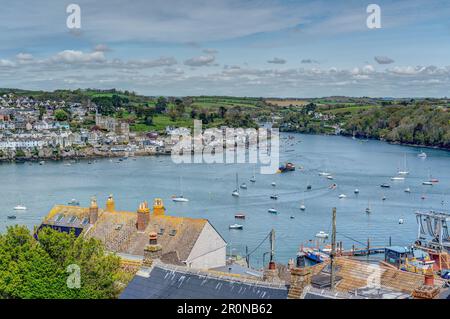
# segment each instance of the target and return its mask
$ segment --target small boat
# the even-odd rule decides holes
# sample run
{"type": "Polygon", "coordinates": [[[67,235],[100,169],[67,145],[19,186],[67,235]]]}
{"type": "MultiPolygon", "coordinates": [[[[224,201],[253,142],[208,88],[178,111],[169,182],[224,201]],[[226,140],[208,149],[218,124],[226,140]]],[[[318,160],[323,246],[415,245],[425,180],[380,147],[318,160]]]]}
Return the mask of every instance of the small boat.
{"type": "Polygon", "coordinates": [[[277,214],[278,212],[276,209],[272,208],[267,211],[272,214],[277,214]]]}
{"type": "Polygon", "coordinates": [[[411,189],[409,187],[405,189],[404,192],[407,193],[411,193],[411,189]]]}
{"type": "Polygon", "coordinates": [[[382,199],[384,201],[386,201],[387,197],[385,196],[383,196],[382,199]]]}
{"type": "Polygon", "coordinates": [[[27,207],[23,205],[18,205],[14,207],[14,210],[27,210],[27,207]]]}
{"type": "Polygon", "coordinates": [[[237,219],[245,219],[246,218],[245,214],[241,213],[238,213],[237,215],[236,213],[234,217],[237,219]]]}
{"type": "Polygon", "coordinates": [[[240,186],[241,189],[247,189],[247,185],[244,183],[243,182],[240,186]]]}
{"type": "Polygon", "coordinates": [[[384,183],[380,185],[380,187],[384,188],[388,188],[392,187],[388,184],[386,183],[384,183]]]}
{"type": "Polygon", "coordinates": [[[39,165],[44,165],[45,163],[45,161],[41,161],[40,160],[39,165]]]}
{"type": "Polygon", "coordinates": [[[439,180],[435,178],[431,178],[430,181],[432,183],[439,183],[439,180]]]}
{"type": "Polygon", "coordinates": [[[69,163],[65,163],[64,166],[71,166],[73,164],[69,163]]]}
{"type": "Polygon", "coordinates": [[[319,172],[319,176],[324,176],[325,177],[331,175],[330,173],[326,172],[319,172]]]}
{"type": "Polygon", "coordinates": [[[401,217],[399,220],[399,224],[403,224],[404,222],[404,221],[401,217]]]}
{"type": "Polygon", "coordinates": [[[272,181],[271,186],[275,187],[277,185],[275,184],[277,183],[273,182],[272,181]]]}
{"type": "Polygon", "coordinates": [[[290,216],[290,219],[295,219],[295,216],[290,216]]]}
{"type": "Polygon", "coordinates": [[[326,179],[332,180],[335,178],[331,175],[329,175],[325,177],[328,178],[326,179]]]}
{"type": "Polygon", "coordinates": [[[433,186],[433,182],[429,181],[424,181],[423,183],[422,181],[422,185],[429,186],[433,186]]]}
{"type": "Polygon", "coordinates": [[[312,185],[308,184],[307,186],[307,190],[311,190],[312,189],[312,185]]]}
{"type": "Polygon", "coordinates": [[[427,158],[427,154],[424,152],[422,152],[417,155],[418,157],[423,159],[427,158]]]}
{"type": "Polygon", "coordinates": [[[399,176],[395,176],[397,177],[392,177],[391,180],[394,181],[404,181],[405,179],[405,177],[399,176]]]}
{"type": "Polygon", "coordinates": [[[238,186],[238,175],[236,172],[236,187],[234,191],[232,192],[232,196],[237,197],[241,196],[240,195],[238,189],[239,189],[238,186]]]}
{"type": "Polygon", "coordinates": [[[243,229],[243,225],[237,224],[233,224],[229,226],[229,229],[236,229],[241,230],[243,229]]]}
{"type": "Polygon", "coordinates": [[[300,210],[305,211],[306,209],[306,207],[303,202],[300,206],[300,210]]]}
{"type": "Polygon", "coordinates": [[[183,185],[182,176],[180,176],[179,183],[180,191],[180,195],[178,196],[174,195],[173,197],[172,195],[172,201],[175,202],[189,202],[189,199],[184,197],[183,192],[183,185]]]}
{"type": "Polygon", "coordinates": [[[404,176],[409,175],[409,171],[407,169],[407,161],[406,154],[404,154],[404,165],[403,169],[399,169],[397,174],[401,176],[404,176]]]}
{"type": "Polygon", "coordinates": [[[16,216],[14,215],[11,215],[7,216],[7,219],[16,219],[16,216]]]}
{"type": "Polygon", "coordinates": [[[284,165],[280,166],[278,171],[281,173],[289,172],[291,171],[295,171],[295,165],[292,163],[289,162],[284,165]]]}
{"type": "Polygon", "coordinates": [[[341,194],[338,196],[340,200],[341,199],[347,198],[347,195],[343,194],[341,194]]]}
{"type": "Polygon", "coordinates": [[[421,197],[422,200],[425,200],[426,198],[423,194],[421,197]]]}
{"type": "Polygon", "coordinates": [[[177,202],[189,202],[189,199],[188,198],[184,198],[181,194],[181,196],[177,197],[176,196],[172,197],[172,201],[177,202]]]}
{"type": "Polygon", "coordinates": [[[272,195],[271,194],[270,199],[277,200],[278,199],[278,195],[274,194],[275,195],[272,195]]]}
{"type": "Polygon", "coordinates": [[[250,182],[255,183],[256,181],[255,175],[254,177],[253,175],[250,179],[250,182]]]}
{"type": "Polygon", "coordinates": [[[79,201],[75,200],[77,199],[73,199],[67,203],[69,204],[67,205],[72,206],[78,206],[80,205],[79,201]]]}
{"type": "Polygon", "coordinates": [[[355,189],[354,192],[355,194],[359,194],[360,193],[359,189],[355,189]]]}
{"type": "Polygon", "coordinates": [[[366,209],[365,212],[367,213],[371,213],[370,202],[370,200],[368,200],[368,204],[366,209]]]}
{"type": "Polygon", "coordinates": [[[321,238],[325,239],[329,237],[329,235],[323,231],[318,231],[320,232],[316,233],[315,237],[320,238],[321,238]]]}

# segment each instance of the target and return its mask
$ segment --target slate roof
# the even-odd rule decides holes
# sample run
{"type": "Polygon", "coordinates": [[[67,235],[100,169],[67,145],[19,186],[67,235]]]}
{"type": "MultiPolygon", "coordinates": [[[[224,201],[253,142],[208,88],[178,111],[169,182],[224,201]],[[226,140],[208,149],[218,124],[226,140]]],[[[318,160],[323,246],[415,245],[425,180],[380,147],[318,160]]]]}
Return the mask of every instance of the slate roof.
{"type": "MultiPolygon", "coordinates": [[[[158,242],[162,247],[162,254],[161,261],[169,263],[179,265],[188,258],[200,234],[209,220],[204,219],[183,217],[178,217],[166,215],[155,215],[150,212],[149,223],[144,232],[138,232],[136,227],[137,217],[137,212],[120,211],[108,212],[103,209],[99,208],[99,216],[97,222],[93,225],[88,224],[82,226],[85,230],[84,234],[87,238],[92,237],[100,240],[105,244],[105,248],[110,251],[126,255],[137,256],[143,256],[145,246],[147,245],[150,232],[156,232],[158,235],[158,242]]],[[[89,218],[89,208],[75,206],[55,205],[41,224],[45,225],[66,226],[67,224],[73,227],[74,223],[68,223],[71,219],[81,225],[85,218],[89,218]]]]}
{"type": "Polygon", "coordinates": [[[188,268],[157,264],[150,268],[143,268],[136,275],[125,289],[119,298],[122,299],[286,299],[288,294],[288,290],[287,286],[280,284],[272,284],[256,280],[234,276],[221,275],[205,271],[194,271],[188,268]]]}

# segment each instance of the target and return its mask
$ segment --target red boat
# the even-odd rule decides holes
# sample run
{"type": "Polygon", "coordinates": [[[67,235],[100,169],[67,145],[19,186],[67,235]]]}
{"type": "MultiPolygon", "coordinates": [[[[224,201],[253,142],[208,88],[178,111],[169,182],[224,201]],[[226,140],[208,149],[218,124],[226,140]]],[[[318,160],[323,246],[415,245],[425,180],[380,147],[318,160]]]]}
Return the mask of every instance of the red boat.
{"type": "Polygon", "coordinates": [[[291,171],[295,171],[295,166],[294,164],[289,162],[284,165],[279,167],[279,172],[282,173],[288,172],[291,171]]]}
{"type": "Polygon", "coordinates": [[[438,180],[439,179],[434,178],[430,179],[430,182],[433,183],[437,183],[440,181],[438,180]]]}
{"type": "Polygon", "coordinates": [[[245,214],[238,213],[240,214],[235,214],[235,218],[238,219],[245,219],[245,214]]]}

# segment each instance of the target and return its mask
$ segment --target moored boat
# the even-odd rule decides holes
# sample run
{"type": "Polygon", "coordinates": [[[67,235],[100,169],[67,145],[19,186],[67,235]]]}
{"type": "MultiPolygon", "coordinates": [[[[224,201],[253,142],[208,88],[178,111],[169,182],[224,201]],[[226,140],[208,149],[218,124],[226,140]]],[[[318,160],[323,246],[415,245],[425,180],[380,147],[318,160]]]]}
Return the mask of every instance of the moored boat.
{"type": "Polygon", "coordinates": [[[243,225],[237,224],[233,224],[229,226],[229,230],[230,229],[242,230],[243,229],[243,225]]]}
{"type": "Polygon", "coordinates": [[[14,210],[27,210],[27,207],[23,205],[20,204],[16,206],[15,205],[14,210]]]}
{"type": "Polygon", "coordinates": [[[237,219],[245,219],[246,218],[245,214],[241,213],[236,213],[234,217],[237,219]]]}

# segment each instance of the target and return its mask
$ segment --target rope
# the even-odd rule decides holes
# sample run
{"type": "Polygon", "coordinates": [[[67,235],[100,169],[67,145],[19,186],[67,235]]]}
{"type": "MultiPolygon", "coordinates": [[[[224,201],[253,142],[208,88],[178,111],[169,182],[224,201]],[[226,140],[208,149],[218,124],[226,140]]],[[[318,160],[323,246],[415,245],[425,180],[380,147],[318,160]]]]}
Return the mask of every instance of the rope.
{"type": "Polygon", "coordinates": [[[351,237],[346,235],[339,232],[335,232],[338,234],[338,233],[344,237],[360,244],[364,246],[368,245],[366,244],[368,243],[364,243],[355,239],[351,237]]]}
{"type": "Polygon", "coordinates": [[[270,232],[258,245],[258,246],[249,253],[246,256],[245,254],[245,258],[249,257],[252,254],[259,248],[261,247],[261,246],[265,241],[266,240],[268,239],[271,234],[270,232]]]}

